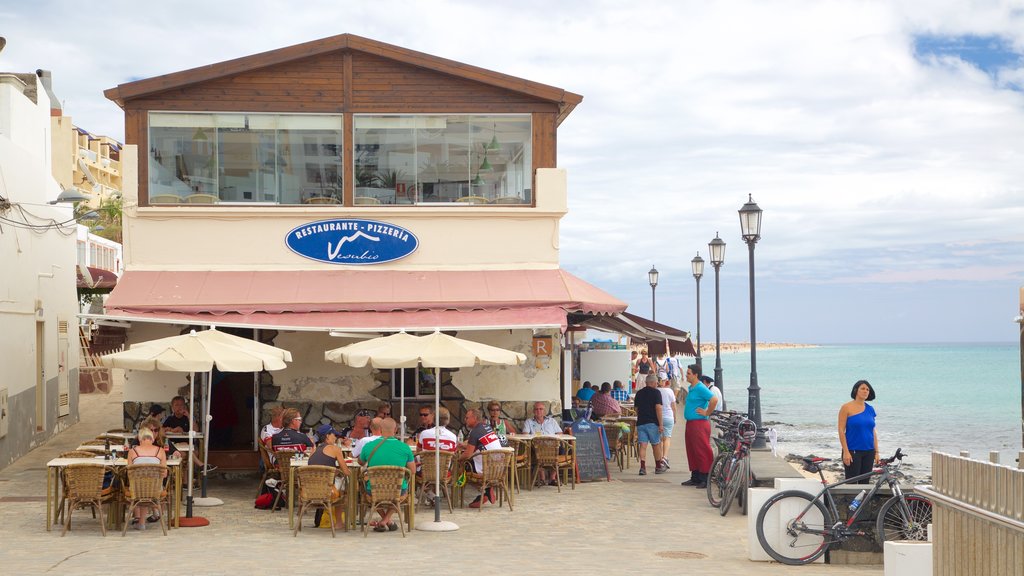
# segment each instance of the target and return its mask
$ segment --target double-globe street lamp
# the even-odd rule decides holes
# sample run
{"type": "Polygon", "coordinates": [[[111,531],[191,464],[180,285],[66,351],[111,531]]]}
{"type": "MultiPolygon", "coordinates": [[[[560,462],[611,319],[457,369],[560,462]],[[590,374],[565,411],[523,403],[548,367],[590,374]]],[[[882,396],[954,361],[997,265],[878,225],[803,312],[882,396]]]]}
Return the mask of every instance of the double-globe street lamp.
{"type": "Polygon", "coordinates": [[[742,237],[748,246],[749,256],[749,289],[750,311],[750,346],[751,362],[750,383],[748,389],[748,416],[756,425],[758,432],[753,444],[752,448],[763,448],[765,444],[764,436],[761,431],[762,423],[760,401],[760,389],[757,382],[756,363],[755,284],[754,248],[760,237],[760,232],[762,211],[752,199],[752,195],[748,195],[748,202],[743,205],[739,211],[742,237]]]}
{"type": "Polygon", "coordinates": [[[722,410],[726,408],[726,403],[724,399],[724,386],[722,378],[720,335],[719,274],[720,268],[724,262],[725,243],[716,232],[716,237],[708,243],[710,261],[715,271],[715,324],[716,358],[714,373],[715,383],[723,395],[723,403],[722,410]]]}
{"type": "Polygon", "coordinates": [[[696,337],[697,341],[695,362],[698,368],[702,368],[700,329],[700,280],[703,275],[704,261],[700,256],[698,251],[696,256],[691,261],[692,272],[696,282],[696,337]]]}
{"type": "Polygon", "coordinates": [[[655,315],[656,304],[655,293],[656,288],[658,284],[659,273],[657,269],[652,265],[651,269],[648,273],[649,279],[649,283],[651,287],[652,291],[652,315],[651,320],[654,321],[656,320],[655,315]]]}

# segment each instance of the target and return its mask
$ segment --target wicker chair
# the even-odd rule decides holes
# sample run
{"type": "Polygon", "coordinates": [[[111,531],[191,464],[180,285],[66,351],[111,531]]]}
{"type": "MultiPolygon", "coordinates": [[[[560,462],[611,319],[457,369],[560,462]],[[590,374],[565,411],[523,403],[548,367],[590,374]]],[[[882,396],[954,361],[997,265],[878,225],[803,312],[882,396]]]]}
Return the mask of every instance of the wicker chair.
{"type": "Polygon", "coordinates": [[[263,442],[258,442],[259,457],[263,467],[263,473],[258,486],[257,496],[261,495],[267,479],[274,478],[281,482],[282,478],[279,469],[271,457],[270,450],[263,442]]]}
{"type": "Polygon", "coordinates": [[[528,490],[532,490],[532,485],[530,482],[530,476],[532,465],[532,451],[530,441],[513,441],[515,452],[515,457],[514,472],[517,476],[515,487],[516,492],[520,492],[520,486],[526,485],[528,490]]]}
{"type": "Polygon", "coordinates": [[[426,488],[433,485],[435,497],[439,497],[443,493],[448,505],[451,514],[453,511],[451,492],[451,486],[453,479],[450,473],[452,463],[455,453],[450,451],[440,451],[440,464],[441,478],[440,482],[436,479],[435,453],[432,449],[421,453],[421,461],[422,479],[420,487],[419,503],[423,504],[426,498],[426,488]]]}
{"type": "Polygon", "coordinates": [[[97,453],[89,451],[81,450],[73,450],[66,452],[62,453],[58,456],[61,458],[92,458],[98,455],[97,453]]]}
{"type": "Polygon", "coordinates": [[[366,536],[370,516],[374,511],[385,512],[389,509],[395,509],[399,519],[398,523],[404,539],[406,534],[402,506],[409,496],[402,493],[403,481],[407,480],[411,488],[415,479],[408,468],[399,466],[374,466],[366,469],[365,476],[370,486],[370,490],[364,493],[363,507],[366,511],[363,517],[363,529],[364,537],[366,536]]]}
{"type": "Polygon", "coordinates": [[[108,439],[98,438],[97,439],[89,440],[81,442],[80,445],[85,446],[105,446],[109,441],[108,439]]]}
{"type": "MultiPolygon", "coordinates": [[[[309,465],[296,468],[295,472],[298,484],[297,493],[299,508],[293,536],[297,536],[298,531],[301,531],[303,515],[307,509],[322,509],[328,516],[330,522],[332,538],[335,537],[335,527],[334,508],[342,499],[345,492],[339,492],[335,487],[335,478],[345,474],[333,466],[309,465]]],[[[347,530],[347,517],[342,529],[347,530]]]]}
{"type": "MultiPolygon", "coordinates": [[[[572,472],[572,457],[566,454],[558,454],[561,443],[557,438],[546,436],[537,436],[533,441],[535,471],[533,479],[535,483],[542,468],[555,470],[556,485],[559,492],[562,482],[561,471],[572,472]]],[[[573,472],[572,488],[575,489],[575,473],[573,472]]]]}
{"type": "Polygon", "coordinates": [[[106,520],[103,510],[103,505],[113,501],[113,493],[104,494],[103,481],[106,469],[102,464],[94,463],[71,464],[64,468],[66,495],[62,538],[70,528],[72,511],[88,507],[93,510],[94,517],[98,514],[99,521],[102,534],[106,535],[105,526],[106,520]]]}
{"type": "MultiPolygon", "coordinates": [[[[467,482],[478,486],[482,495],[486,493],[488,488],[496,490],[498,494],[498,504],[500,508],[503,502],[508,504],[510,511],[514,508],[508,486],[509,466],[510,460],[515,457],[515,450],[511,448],[500,448],[482,451],[481,453],[483,473],[467,473],[467,482]]],[[[482,511],[483,505],[478,508],[482,511]]]]}
{"type": "MultiPolygon", "coordinates": [[[[170,506],[167,490],[164,486],[164,480],[167,476],[167,466],[160,464],[133,464],[126,467],[126,475],[127,481],[124,490],[124,500],[127,505],[127,517],[130,519],[135,508],[141,505],[149,505],[154,506],[161,511],[161,517],[160,524],[163,534],[167,536],[167,527],[164,522],[169,522],[170,514],[170,506]]],[[[129,522],[127,521],[123,525],[122,536],[126,534],[129,522]]]]}
{"type": "Polygon", "coordinates": [[[271,507],[271,511],[277,510],[278,503],[284,498],[288,498],[286,493],[288,489],[287,482],[291,467],[291,460],[298,452],[294,450],[278,450],[274,452],[274,458],[281,482],[279,484],[279,490],[271,507]]]}
{"type": "Polygon", "coordinates": [[[618,441],[623,435],[623,429],[613,422],[610,422],[604,425],[604,437],[608,442],[608,451],[615,462],[618,466],[618,471],[623,471],[623,460],[622,455],[618,450],[618,441]]]}

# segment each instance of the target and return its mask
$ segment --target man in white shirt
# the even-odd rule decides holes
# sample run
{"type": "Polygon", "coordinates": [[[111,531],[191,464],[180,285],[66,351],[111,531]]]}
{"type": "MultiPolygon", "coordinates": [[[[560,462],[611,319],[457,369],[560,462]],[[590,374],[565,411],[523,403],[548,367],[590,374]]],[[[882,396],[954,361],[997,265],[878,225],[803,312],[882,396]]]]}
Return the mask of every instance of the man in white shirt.
{"type": "Polygon", "coordinates": [[[260,441],[269,446],[274,435],[278,433],[283,429],[282,416],[284,410],[282,406],[277,406],[271,409],[271,421],[260,431],[260,441]]]}
{"type": "Polygon", "coordinates": [[[353,454],[358,455],[362,453],[362,450],[365,445],[377,439],[381,438],[382,434],[382,425],[383,419],[379,417],[374,417],[370,422],[368,435],[355,441],[353,445],[353,454]]]}
{"type": "Polygon", "coordinates": [[[724,401],[722,392],[717,386],[714,379],[707,375],[701,375],[700,381],[704,383],[717,399],[717,402],[714,408],[715,412],[722,410],[724,406],[724,401]]]}
{"type": "Polygon", "coordinates": [[[560,424],[553,418],[547,415],[548,410],[545,402],[535,402],[533,409],[533,417],[525,421],[523,431],[524,434],[544,435],[553,435],[562,433],[560,424]]]}

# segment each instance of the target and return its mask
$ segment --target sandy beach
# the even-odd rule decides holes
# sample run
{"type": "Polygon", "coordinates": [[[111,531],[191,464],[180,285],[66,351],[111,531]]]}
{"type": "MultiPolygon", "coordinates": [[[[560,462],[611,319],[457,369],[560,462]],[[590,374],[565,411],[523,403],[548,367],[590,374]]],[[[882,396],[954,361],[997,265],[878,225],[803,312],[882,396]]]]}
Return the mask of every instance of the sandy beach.
{"type": "MultiPolygon", "coordinates": [[[[760,350],[773,349],[785,349],[816,348],[820,346],[816,344],[790,343],[762,342],[758,342],[756,347],[760,350]]],[[[722,342],[720,350],[724,353],[748,352],[750,348],[749,342],[722,342]]],[[[713,355],[715,352],[715,343],[701,343],[701,350],[702,356],[713,355]]]]}

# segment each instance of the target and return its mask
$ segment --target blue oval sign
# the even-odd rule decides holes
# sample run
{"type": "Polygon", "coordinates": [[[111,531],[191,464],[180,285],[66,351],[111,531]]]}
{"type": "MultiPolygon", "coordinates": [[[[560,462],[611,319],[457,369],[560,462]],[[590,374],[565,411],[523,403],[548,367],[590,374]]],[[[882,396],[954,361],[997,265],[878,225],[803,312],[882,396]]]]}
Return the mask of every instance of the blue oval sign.
{"type": "Polygon", "coordinates": [[[356,265],[379,264],[400,259],[414,252],[418,246],[418,238],[411,232],[396,225],[369,220],[353,219],[333,219],[312,222],[298,226],[290,231],[286,238],[286,244],[292,251],[301,256],[326,263],[356,265]]]}

